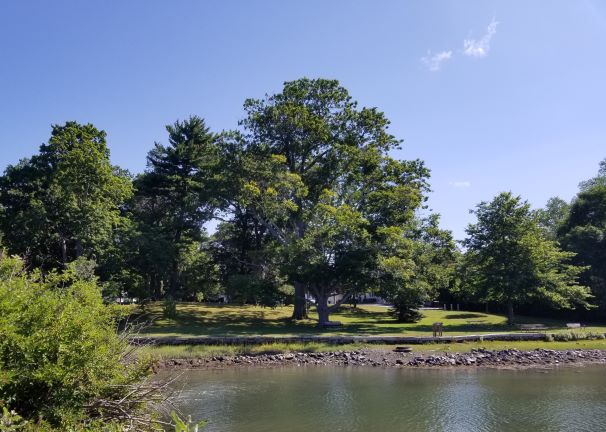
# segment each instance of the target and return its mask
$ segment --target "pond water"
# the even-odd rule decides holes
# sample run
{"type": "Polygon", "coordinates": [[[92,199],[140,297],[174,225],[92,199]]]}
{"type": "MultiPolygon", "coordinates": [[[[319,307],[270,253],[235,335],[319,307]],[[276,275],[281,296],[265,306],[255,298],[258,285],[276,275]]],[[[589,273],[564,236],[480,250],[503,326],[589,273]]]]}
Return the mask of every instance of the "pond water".
{"type": "Polygon", "coordinates": [[[273,369],[236,369],[212,371],[186,371],[174,384],[180,390],[176,405],[194,418],[210,420],[205,432],[226,431],[266,432],[271,431],[348,431],[378,431],[382,432],[401,431],[533,431],[606,431],[606,367],[575,367],[550,370],[444,370],[309,367],[273,369]]]}

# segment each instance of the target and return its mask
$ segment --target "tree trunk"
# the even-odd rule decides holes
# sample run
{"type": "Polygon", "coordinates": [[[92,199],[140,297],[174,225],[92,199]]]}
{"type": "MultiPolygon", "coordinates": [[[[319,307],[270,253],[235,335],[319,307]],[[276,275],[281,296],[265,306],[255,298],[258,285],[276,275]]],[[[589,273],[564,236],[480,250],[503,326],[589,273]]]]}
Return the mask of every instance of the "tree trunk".
{"type": "Polygon", "coordinates": [[[150,296],[155,300],[160,300],[162,296],[162,292],[160,279],[158,275],[154,272],[151,277],[151,282],[150,280],[151,286],[151,292],[150,296]]]}
{"type": "Polygon", "coordinates": [[[513,325],[514,323],[514,312],[513,303],[512,301],[508,301],[507,304],[507,309],[508,323],[509,325],[513,325]]]}
{"type": "Polygon", "coordinates": [[[176,258],[171,265],[171,270],[168,294],[169,297],[175,300],[177,299],[176,296],[178,290],[180,277],[179,272],[179,263],[176,258]]]}
{"type": "Polygon", "coordinates": [[[61,244],[61,253],[63,265],[67,263],[67,247],[66,240],[64,239],[62,239],[61,244]]]}
{"type": "Polygon", "coordinates": [[[84,251],[81,241],[78,238],[76,241],[75,248],[76,254],[76,258],[78,258],[83,255],[84,251]]]}
{"type": "Polygon", "coordinates": [[[305,287],[303,283],[295,281],[294,284],[294,306],[292,318],[295,320],[302,320],[308,318],[307,308],[305,296],[305,287]]]}
{"type": "Polygon", "coordinates": [[[316,307],[318,315],[318,325],[321,326],[329,322],[329,314],[330,312],[327,301],[327,297],[319,294],[316,298],[316,307]]]}

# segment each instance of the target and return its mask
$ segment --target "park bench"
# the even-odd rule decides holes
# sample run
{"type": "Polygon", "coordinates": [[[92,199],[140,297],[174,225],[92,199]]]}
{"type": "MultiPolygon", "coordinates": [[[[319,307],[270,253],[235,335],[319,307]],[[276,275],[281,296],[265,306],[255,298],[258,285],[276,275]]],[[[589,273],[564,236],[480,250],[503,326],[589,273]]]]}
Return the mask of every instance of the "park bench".
{"type": "Polygon", "coordinates": [[[543,324],[522,324],[518,326],[521,331],[536,331],[547,330],[547,327],[543,324]]]}
{"type": "Polygon", "coordinates": [[[577,328],[581,328],[581,324],[579,323],[567,323],[566,326],[567,328],[572,329],[577,328]]]}
{"type": "Polygon", "coordinates": [[[470,325],[478,325],[485,324],[485,321],[483,320],[467,320],[466,323],[470,325]]]}

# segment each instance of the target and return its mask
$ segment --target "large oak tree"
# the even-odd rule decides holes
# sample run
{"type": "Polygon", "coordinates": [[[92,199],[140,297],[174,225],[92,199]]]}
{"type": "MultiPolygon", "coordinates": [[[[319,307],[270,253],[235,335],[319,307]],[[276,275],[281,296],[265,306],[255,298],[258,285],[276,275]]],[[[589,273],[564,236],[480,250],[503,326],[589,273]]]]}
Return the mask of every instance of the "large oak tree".
{"type": "Polygon", "coordinates": [[[330,310],[326,302],[329,295],[342,294],[341,302],[357,291],[368,288],[379,281],[375,269],[381,258],[391,256],[390,242],[405,236],[406,228],[423,201],[429,172],[420,161],[405,161],[392,158],[388,152],[399,148],[401,142],[388,132],[389,121],[375,108],[360,108],[336,80],[314,79],[301,79],[285,83],[282,92],[260,99],[250,99],[245,102],[246,117],[241,123],[243,131],[223,136],[223,148],[234,179],[235,201],[267,229],[284,250],[283,271],[287,273],[295,288],[294,319],[306,317],[306,292],[313,293],[321,322],[327,321],[330,310]]]}

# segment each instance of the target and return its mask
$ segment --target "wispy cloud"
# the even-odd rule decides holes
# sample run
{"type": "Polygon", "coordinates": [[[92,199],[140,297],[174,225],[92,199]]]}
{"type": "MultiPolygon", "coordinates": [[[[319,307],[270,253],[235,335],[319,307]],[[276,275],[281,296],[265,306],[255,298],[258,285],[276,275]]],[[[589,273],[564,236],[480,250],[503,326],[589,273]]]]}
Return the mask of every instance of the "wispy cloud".
{"type": "Polygon", "coordinates": [[[453,182],[450,182],[450,185],[456,188],[467,188],[471,187],[471,182],[467,181],[457,181],[453,182]]]}
{"type": "Polygon", "coordinates": [[[436,54],[432,56],[430,51],[428,51],[427,56],[421,58],[421,61],[430,71],[435,72],[439,71],[442,65],[442,63],[452,58],[452,51],[443,51],[436,54]]]}
{"type": "Polygon", "coordinates": [[[485,57],[488,53],[490,49],[490,43],[492,38],[496,33],[496,28],[498,23],[494,18],[488,26],[485,34],[479,40],[473,39],[465,39],[463,43],[464,47],[463,51],[465,55],[473,57],[480,58],[485,57]]]}

